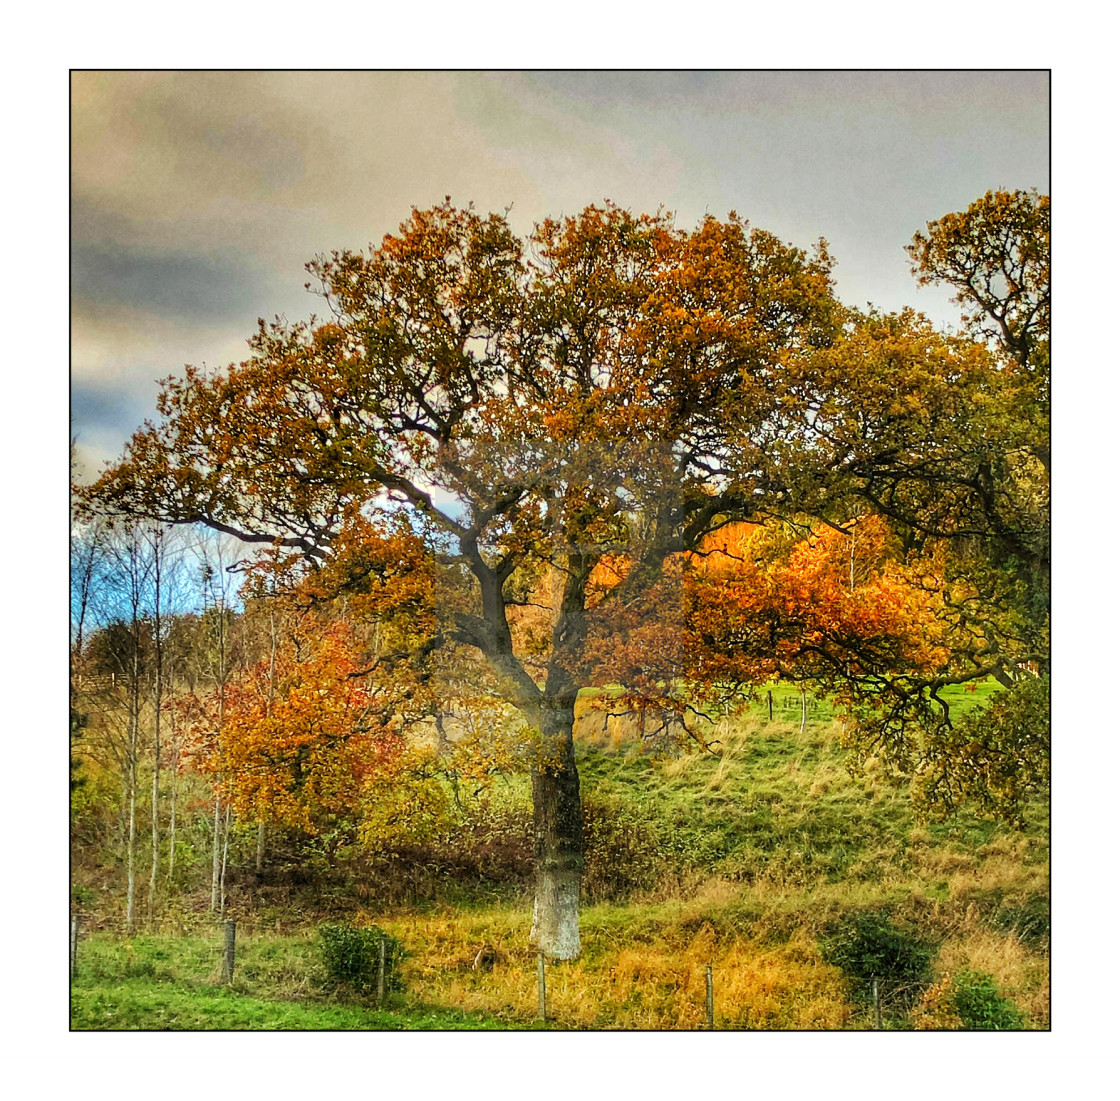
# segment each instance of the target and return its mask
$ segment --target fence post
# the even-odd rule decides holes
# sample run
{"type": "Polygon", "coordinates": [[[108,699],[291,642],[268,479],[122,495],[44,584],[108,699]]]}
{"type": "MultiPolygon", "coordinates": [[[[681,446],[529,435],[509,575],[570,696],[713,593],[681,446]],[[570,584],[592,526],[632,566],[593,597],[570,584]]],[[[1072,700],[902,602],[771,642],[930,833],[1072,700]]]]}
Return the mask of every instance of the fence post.
{"type": "Polygon", "coordinates": [[[227,983],[232,983],[234,971],[235,955],[235,939],[236,921],[227,919],[224,923],[224,944],[222,974],[222,982],[227,983]]]}
{"type": "Polygon", "coordinates": [[[706,992],[707,1014],[707,1027],[709,1031],[714,1031],[714,995],[713,972],[712,964],[710,962],[706,967],[706,992]]]}
{"type": "Polygon", "coordinates": [[[772,691],[768,689],[767,693],[768,709],[769,722],[773,722],[773,702],[772,691]]]}
{"type": "Polygon", "coordinates": [[[878,978],[873,976],[872,983],[872,996],[874,1012],[874,1026],[876,1030],[880,1030],[882,1026],[881,1006],[880,1002],[878,978]]]}
{"type": "Polygon", "coordinates": [[[538,953],[537,962],[538,994],[538,1018],[542,1021],[547,1020],[546,985],[545,972],[545,962],[543,953],[538,953]]]}
{"type": "Polygon", "coordinates": [[[77,953],[79,922],[79,917],[76,913],[71,916],[70,937],[70,976],[72,980],[76,976],[77,962],[77,953]]]}
{"type": "Polygon", "coordinates": [[[379,945],[379,958],[377,992],[377,1003],[379,1006],[383,1003],[385,988],[386,952],[386,943],[384,933],[381,934],[379,945]]]}

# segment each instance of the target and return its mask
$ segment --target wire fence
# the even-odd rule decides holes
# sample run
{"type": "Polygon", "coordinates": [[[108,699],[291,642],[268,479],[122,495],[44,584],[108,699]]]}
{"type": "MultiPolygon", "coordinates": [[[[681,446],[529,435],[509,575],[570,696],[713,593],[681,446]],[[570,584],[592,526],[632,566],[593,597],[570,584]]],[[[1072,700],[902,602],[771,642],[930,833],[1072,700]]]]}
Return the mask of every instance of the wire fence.
{"type": "MultiPolygon", "coordinates": [[[[885,1012],[897,1013],[901,1005],[904,1013],[925,988],[924,984],[898,982],[887,978],[872,977],[854,991],[855,997],[868,1005],[866,1030],[883,1030],[885,1012]]],[[[217,923],[219,942],[214,949],[220,985],[233,985],[237,963],[237,920],[228,919],[217,923]]],[[[696,1030],[717,1031],[722,1028],[743,1031],[743,1025],[721,1025],[717,1009],[718,1001],[719,973],[713,961],[704,964],[704,996],[703,1017],[696,1030]]],[[[564,1024],[550,1009],[549,990],[550,962],[542,953],[536,955],[537,1021],[563,1028],[564,1024]]],[[[84,930],[80,914],[72,913],[70,923],[69,968],[72,983],[80,976],[80,942],[84,930]]],[[[376,982],[376,1005],[381,1008],[386,1002],[387,953],[384,934],[380,940],[376,982]]],[[[487,957],[485,946],[475,957],[473,970],[490,970],[494,955],[487,957]]]]}

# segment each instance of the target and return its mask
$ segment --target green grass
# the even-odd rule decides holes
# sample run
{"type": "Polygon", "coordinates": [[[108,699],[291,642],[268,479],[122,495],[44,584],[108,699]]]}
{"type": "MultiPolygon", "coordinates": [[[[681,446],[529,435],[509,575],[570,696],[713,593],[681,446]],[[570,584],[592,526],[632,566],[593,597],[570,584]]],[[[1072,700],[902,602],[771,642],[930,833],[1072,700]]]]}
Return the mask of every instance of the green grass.
{"type": "Polygon", "coordinates": [[[245,938],[238,946],[234,983],[220,984],[220,938],[145,936],[124,940],[98,933],[80,943],[78,974],[71,986],[71,1027],[76,1030],[487,1030],[531,1027],[526,1023],[419,1002],[394,995],[383,1008],[329,982],[322,970],[313,929],[302,936],[245,938]]]}
{"type": "Polygon", "coordinates": [[[132,979],[117,983],[89,985],[78,981],[71,989],[71,1029],[76,1030],[427,1030],[449,1031],[505,1030],[527,1026],[481,1014],[466,1013],[438,1007],[413,1006],[399,1009],[376,1009],[359,1006],[297,1003],[256,997],[228,988],[203,989],[189,984],[132,979]]]}
{"type": "MultiPolygon", "coordinates": [[[[917,928],[940,946],[939,975],[965,970],[994,973],[1036,1028],[1048,1024],[1048,821],[1043,799],[1030,808],[1023,833],[965,813],[943,823],[917,820],[907,790],[874,763],[851,772],[828,707],[819,704],[802,733],[798,690],[778,685],[772,723],[763,696],[746,717],[721,723],[710,735],[715,750],[653,756],[642,746],[584,739],[577,746],[584,803],[594,811],[581,923],[582,959],[556,969],[557,1026],[586,1028],[693,1027],[674,1006],[691,1006],[703,984],[702,959],[714,960],[729,1008],[734,990],[740,1027],[867,1027],[866,1015],[823,970],[814,948],[845,915],[870,909],[917,928]],[[621,960],[635,975],[632,995],[615,983],[621,960]]],[[[455,880],[440,873],[426,896],[393,906],[339,876],[309,886],[276,909],[247,893],[231,901],[239,921],[236,978],[231,988],[219,984],[220,941],[216,928],[120,940],[105,932],[83,939],[72,1004],[74,1029],[499,1029],[536,1027],[535,961],[527,942],[531,901],[525,882],[455,880]],[[405,943],[404,991],[383,1008],[329,982],[318,958],[315,925],[348,917],[375,922],[405,943]],[[469,965],[484,943],[496,947],[502,962],[487,976],[469,965]]],[[[499,783],[494,800],[529,823],[528,779],[514,775],[499,783]]],[[[976,693],[957,692],[953,707],[971,707],[993,690],[984,684],[976,693]]]]}
{"type": "MultiPolygon", "coordinates": [[[[906,787],[883,773],[875,763],[853,775],[826,708],[800,732],[800,701],[795,688],[775,688],[775,721],[767,722],[765,701],[745,719],[717,724],[710,734],[714,753],[692,748],[683,758],[657,759],[642,755],[635,746],[621,753],[599,745],[584,744],[577,747],[584,797],[615,805],[643,823],[665,864],[734,879],[779,878],[791,884],[838,883],[889,878],[913,868],[916,855],[911,839],[915,828],[923,828],[933,844],[965,860],[1008,832],[1001,824],[964,813],[947,822],[918,823],[906,787]],[[781,718],[786,700],[796,703],[795,718],[781,718]]],[[[1041,800],[1028,811],[1029,833],[1037,837],[1045,833],[1046,809],[1041,800]]],[[[1025,859],[1046,859],[1046,845],[1033,848],[1025,859]]]]}

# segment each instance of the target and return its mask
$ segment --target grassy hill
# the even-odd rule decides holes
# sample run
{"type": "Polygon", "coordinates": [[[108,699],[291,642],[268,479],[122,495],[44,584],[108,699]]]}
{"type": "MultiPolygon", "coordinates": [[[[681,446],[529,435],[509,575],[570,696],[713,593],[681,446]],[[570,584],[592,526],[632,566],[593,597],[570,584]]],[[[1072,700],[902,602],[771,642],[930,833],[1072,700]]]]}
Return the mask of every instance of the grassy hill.
{"type": "MultiPolygon", "coordinates": [[[[772,722],[765,699],[745,717],[717,724],[712,750],[653,755],[635,739],[583,738],[578,747],[586,813],[586,866],[581,958],[547,968],[550,1028],[698,1028],[705,1022],[705,969],[713,967],[716,1027],[778,1029],[863,1028],[873,1025],[869,975],[881,971],[883,1028],[959,1027],[985,1020],[967,999],[1011,1008],[990,1020],[1044,1029],[1049,1019],[1047,808],[1039,801],[1022,833],[967,816],[942,824],[916,821],[905,789],[885,776],[875,763],[851,775],[828,709],[816,704],[802,733],[799,696],[777,688],[772,722]],[[920,977],[900,978],[903,957],[927,961],[920,977]]],[[[304,883],[281,896],[247,887],[234,893],[231,912],[239,919],[239,965],[233,989],[217,990],[218,930],[181,910],[178,926],[122,943],[108,929],[83,942],[74,994],[74,1027],[217,1028],[450,1028],[533,1027],[537,1009],[536,961],[526,942],[532,910],[527,859],[528,795],[523,777],[499,785],[482,816],[456,838],[410,853],[404,891],[387,862],[353,866],[341,877],[304,883]],[[405,944],[404,989],[384,1010],[328,981],[318,955],[314,925],[327,917],[381,925],[405,944]],[[490,946],[496,961],[488,972],[471,967],[481,947],[490,946]]]]}

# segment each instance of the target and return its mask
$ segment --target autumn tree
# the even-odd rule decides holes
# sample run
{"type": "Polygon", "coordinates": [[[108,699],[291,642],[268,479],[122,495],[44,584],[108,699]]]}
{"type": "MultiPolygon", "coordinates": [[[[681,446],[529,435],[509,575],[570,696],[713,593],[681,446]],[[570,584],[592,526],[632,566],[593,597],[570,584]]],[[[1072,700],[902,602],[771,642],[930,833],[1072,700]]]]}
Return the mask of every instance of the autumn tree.
{"type": "MultiPolygon", "coordinates": [[[[1030,192],[990,192],[962,213],[947,215],[916,235],[910,251],[920,283],[947,283],[957,291],[966,331],[956,336],[939,333],[920,315],[852,311],[834,342],[789,366],[783,413],[790,426],[772,469],[786,484],[797,508],[857,538],[864,529],[855,517],[879,518],[891,532],[896,578],[936,597],[936,620],[925,619],[926,656],[888,663],[876,672],[837,637],[819,647],[819,684],[830,687],[849,708],[848,738],[858,754],[875,753],[917,780],[914,790],[922,809],[946,814],[968,801],[1015,822],[1026,798],[1048,782],[1049,549],[1049,200],[1030,192]],[[944,689],[991,677],[1007,692],[954,725],[944,689]]],[[[790,638],[798,654],[814,636],[797,601],[780,620],[755,602],[756,624],[790,638]]],[[[742,662],[754,651],[745,636],[720,642],[727,660],[742,662]]],[[[843,544],[834,547],[842,571],[843,544]]]]}
{"type": "Polygon", "coordinates": [[[987,406],[978,409],[971,438],[971,484],[978,505],[975,523],[958,525],[946,559],[959,599],[956,607],[959,626],[993,655],[1006,655],[996,676],[1009,692],[994,699],[987,711],[975,712],[954,729],[942,713],[928,739],[921,779],[928,801],[948,809],[966,797],[1013,821],[1019,816],[1025,795],[1046,785],[1049,776],[1050,558],[1050,199],[1036,192],[995,190],[987,193],[962,212],[948,214],[915,235],[909,252],[919,284],[945,284],[955,290],[966,332],[985,343],[998,363],[998,383],[987,406]],[[1007,656],[1016,664],[1009,684],[1007,656]]]}
{"type": "MultiPolygon", "coordinates": [[[[230,532],[219,531],[217,538],[199,540],[196,548],[203,608],[196,654],[202,674],[211,686],[213,707],[201,710],[215,737],[220,737],[224,726],[227,690],[234,669],[239,663],[239,639],[235,635],[237,586],[233,571],[243,552],[230,532]]],[[[228,800],[223,807],[221,786],[216,784],[214,792],[211,855],[211,909],[224,913],[231,810],[228,800]]]]}
{"type": "MultiPolygon", "coordinates": [[[[308,265],[329,317],[301,324],[261,323],[248,360],[212,377],[192,368],[162,386],[159,423],[148,423],[133,437],[122,460],[83,494],[87,509],[210,527],[303,558],[311,573],[367,592],[370,621],[407,607],[384,668],[423,669],[450,647],[483,657],[495,690],[537,734],[532,776],[537,880],[531,941],[554,959],[577,955],[582,816],[572,734],[577,690],[610,674],[652,704],[686,708],[681,679],[709,679],[702,663],[682,649],[689,558],[716,532],[737,521],[805,515],[842,529],[863,509],[889,517],[900,530],[959,538],[972,528],[940,519],[932,448],[952,456],[961,430],[972,455],[984,435],[967,420],[990,389],[1004,397],[990,354],[973,340],[942,338],[917,317],[856,316],[834,300],[825,243],[805,252],[732,216],[681,230],[664,214],[638,216],[610,205],[542,223],[522,242],[503,217],[454,208],[449,202],[413,216],[369,254],[341,252],[308,265]],[[400,523],[423,554],[395,539],[400,523]]],[[[983,507],[983,492],[948,481],[963,510],[983,507]]]]}
{"type": "Polygon", "coordinates": [[[543,224],[522,244],[503,218],[444,205],[414,216],[368,255],[340,253],[311,265],[331,316],[325,323],[261,325],[249,360],[214,378],[193,370],[164,384],[160,422],[136,434],[123,461],[88,491],[87,501],[101,509],[209,525],[251,541],[296,549],[325,565],[345,552],[344,524],[350,509],[383,502],[409,511],[444,567],[433,627],[418,650],[446,640],[485,654],[502,694],[541,736],[533,779],[537,889],[532,940],[547,955],[567,959],[577,954],[581,816],[572,734],[576,693],[586,679],[587,585],[598,560],[625,548],[635,562],[626,589],[654,583],[666,558],[696,542],[720,516],[754,513],[761,487],[745,463],[738,478],[718,473],[726,453],[743,449],[767,424],[775,403],[771,381],[784,361],[830,341],[835,311],[823,245],[810,255],[740,221],[707,219],[693,232],[678,230],[667,216],[634,216],[611,205],[543,224]],[[547,649],[535,677],[514,652],[509,611],[525,591],[526,578],[547,566],[562,575],[547,649]]]}
{"type": "MultiPolygon", "coordinates": [[[[1015,604],[1029,622],[1039,651],[1048,651],[1046,627],[1049,612],[1050,340],[1050,197],[1032,192],[994,191],[973,202],[965,212],[950,214],[928,225],[926,234],[918,233],[909,249],[913,270],[920,284],[946,284],[956,291],[966,332],[985,343],[998,364],[983,407],[975,410],[973,433],[967,438],[974,514],[969,523],[956,524],[955,536],[971,540],[972,549],[1019,586],[1015,604]]],[[[1041,652],[1034,660],[1048,665],[1048,652],[1041,652]]]]}
{"type": "Polygon", "coordinates": [[[890,528],[880,517],[870,516],[853,523],[848,531],[825,525],[768,524],[754,527],[731,546],[715,537],[709,539],[686,576],[689,639],[685,650],[705,668],[696,670],[691,678],[756,684],[773,679],[812,683],[827,692],[842,687],[852,678],[874,679],[886,691],[892,678],[905,673],[927,674],[942,667],[948,658],[946,626],[938,619],[943,606],[940,579],[918,564],[904,564],[895,556],[890,528]]]}
{"type": "Polygon", "coordinates": [[[360,677],[361,655],[346,623],[311,624],[306,622],[286,626],[275,652],[262,662],[238,671],[224,688],[224,724],[199,749],[204,767],[216,774],[231,811],[243,820],[272,822],[314,836],[325,836],[331,844],[356,836],[364,787],[374,772],[388,769],[401,749],[401,737],[385,723],[383,710],[360,677]]]}

